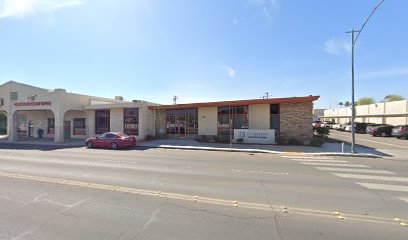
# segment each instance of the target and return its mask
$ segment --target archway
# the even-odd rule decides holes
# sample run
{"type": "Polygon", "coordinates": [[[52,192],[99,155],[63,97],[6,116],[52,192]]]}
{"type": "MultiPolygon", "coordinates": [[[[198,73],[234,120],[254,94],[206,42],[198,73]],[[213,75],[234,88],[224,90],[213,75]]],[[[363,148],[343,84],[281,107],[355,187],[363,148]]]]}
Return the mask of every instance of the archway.
{"type": "Polygon", "coordinates": [[[3,111],[0,111],[0,140],[5,139],[7,138],[8,134],[7,130],[8,122],[7,124],[8,118],[7,112],[3,111]]]}
{"type": "Polygon", "coordinates": [[[13,125],[14,141],[54,141],[56,132],[55,125],[55,118],[54,113],[50,110],[19,110],[13,113],[13,125]]]}

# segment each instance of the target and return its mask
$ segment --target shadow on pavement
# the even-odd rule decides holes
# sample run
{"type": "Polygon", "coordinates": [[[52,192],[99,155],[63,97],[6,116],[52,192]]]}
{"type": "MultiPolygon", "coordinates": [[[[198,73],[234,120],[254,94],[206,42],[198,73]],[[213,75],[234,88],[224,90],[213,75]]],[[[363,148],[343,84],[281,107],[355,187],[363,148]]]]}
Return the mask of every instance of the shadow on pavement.
{"type": "MultiPolygon", "coordinates": [[[[393,157],[393,156],[377,150],[378,149],[362,144],[358,143],[360,144],[356,144],[356,149],[357,153],[369,153],[384,157],[393,157]]],[[[351,152],[351,143],[350,141],[342,141],[338,139],[332,138],[329,135],[329,139],[328,142],[333,143],[339,143],[341,144],[343,142],[345,143],[345,151],[350,152],[351,152]]]]}

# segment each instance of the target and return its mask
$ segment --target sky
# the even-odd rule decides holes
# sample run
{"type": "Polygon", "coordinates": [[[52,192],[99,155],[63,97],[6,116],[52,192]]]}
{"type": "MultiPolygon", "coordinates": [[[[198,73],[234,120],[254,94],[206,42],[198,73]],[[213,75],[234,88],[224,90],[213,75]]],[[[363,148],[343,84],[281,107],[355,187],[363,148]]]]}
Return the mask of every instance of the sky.
{"type": "MultiPolygon", "coordinates": [[[[267,91],[271,97],[286,97],[316,95],[322,96],[315,104],[316,108],[338,107],[338,102],[351,101],[351,35],[344,33],[354,28],[358,29],[380,0],[377,0],[182,0],[0,0],[0,83],[12,80],[50,89],[63,88],[70,92],[81,93],[103,97],[123,96],[127,100],[141,99],[163,104],[171,104],[174,95],[178,96],[178,103],[247,99],[261,98],[267,91]]],[[[408,97],[408,34],[406,27],[408,20],[408,0],[385,0],[362,33],[356,45],[356,98],[371,97],[380,102],[388,94],[398,94],[408,97]]]]}

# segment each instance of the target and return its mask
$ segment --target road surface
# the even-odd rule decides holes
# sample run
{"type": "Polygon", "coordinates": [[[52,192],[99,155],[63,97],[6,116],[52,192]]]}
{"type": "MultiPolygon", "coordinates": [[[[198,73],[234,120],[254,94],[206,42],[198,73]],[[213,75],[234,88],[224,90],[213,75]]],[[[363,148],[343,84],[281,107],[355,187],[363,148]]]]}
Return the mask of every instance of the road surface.
{"type": "Polygon", "coordinates": [[[408,235],[408,227],[403,226],[408,219],[408,160],[332,157],[311,157],[298,154],[290,155],[262,154],[156,149],[140,149],[117,151],[98,149],[72,148],[60,149],[2,145],[0,151],[0,239],[219,239],[405,239],[408,235]]]}

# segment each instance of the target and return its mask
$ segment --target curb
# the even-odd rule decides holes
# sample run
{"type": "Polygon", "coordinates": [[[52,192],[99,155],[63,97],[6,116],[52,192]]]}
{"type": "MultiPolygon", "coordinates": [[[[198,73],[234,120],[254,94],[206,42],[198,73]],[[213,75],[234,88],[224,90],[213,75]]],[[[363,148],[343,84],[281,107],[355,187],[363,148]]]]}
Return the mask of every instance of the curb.
{"type": "Polygon", "coordinates": [[[281,151],[277,151],[258,149],[249,149],[227,148],[204,147],[187,146],[163,145],[156,146],[142,145],[144,146],[138,145],[144,147],[161,148],[168,149],[191,150],[198,150],[213,151],[236,152],[260,153],[275,154],[298,155],[323,156],[335,156],[352,157],[375,158],[382,158],[382,156],[374,154],[366,154],[360,153],[362,154],[343,153],[329,152],[317,153],[297,152],[281,151]]]}

